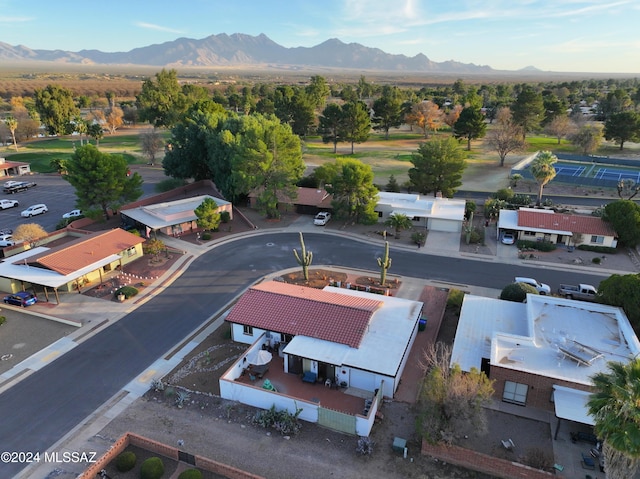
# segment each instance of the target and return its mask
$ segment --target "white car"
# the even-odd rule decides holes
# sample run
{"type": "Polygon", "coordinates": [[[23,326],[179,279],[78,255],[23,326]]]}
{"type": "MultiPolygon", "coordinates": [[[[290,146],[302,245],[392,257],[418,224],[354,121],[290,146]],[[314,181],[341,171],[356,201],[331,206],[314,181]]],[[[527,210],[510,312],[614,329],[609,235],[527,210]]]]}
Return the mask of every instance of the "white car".
{"type": "Polygon", "coordinates": [[[75,209],[73,210],[62,215],[62,218],[66,219],[79,217],[84,215],[80,209],[75,209]]]}
{"type": "Polygon", "coordinates": [[[21,212],[21,216],[24,217],[30,217],[48,212],[48,207],[44,204],[37,204],[31,206],[25,210],[21,212]]]}
{"type": "Polygon", "coordinates": [[[3,188],[9,188],[17,185],[21,183],[22,182],[10,180],[3,184],[3,188]]]}
{"type": "Polygon", "coordinates": [[[516,277],[515,280],[516,283],[521,283],[528,284],[532,286],[537,290],[540,295],[547,295],[551,294],[551,290],[549,285],[543,283],[539,283],[536,279],[525,277],[516,277]]]}
{"type": "Polygon", "coordinates": [[[515,237],[513,233],[509,232],[505,232],[502,236],[501,242],[506,245],[513,245],[515,242],[515,237]]]}
{"type": "Polygon", "coordinates": [[[13,200],[1,199],[0,202],[0,209],[4,209],[11,208],[19,206],[19,202],[17,200],[13,200]]]}
{"type": "Polygon", "coordinates": [[[320,212],[315,216],[314,221],[314,225],[318,225],[323,226],[327,224],[331,217],[331,214],[327,212],[320,212]]]}
{"type": "Polygon", "coordinates": [[[0,247],[14,246],[15,242],[10,234],[2,234],[4,235],[0,235],[0,247]]]}

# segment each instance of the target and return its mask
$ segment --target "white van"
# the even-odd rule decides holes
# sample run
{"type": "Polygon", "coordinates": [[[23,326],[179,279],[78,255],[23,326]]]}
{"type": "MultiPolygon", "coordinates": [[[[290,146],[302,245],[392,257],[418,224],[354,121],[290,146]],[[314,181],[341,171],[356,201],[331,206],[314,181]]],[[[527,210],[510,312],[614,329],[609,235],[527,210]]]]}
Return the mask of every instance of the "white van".
{"type": "Polygon", "coordinates": [[[539,283],[536,279],[525,277],[516,277],[515,280],[516,283],[523,283],[528,284],[532,286],[537,290],[540,295],[547,295],[551,294],[551,290],[549,285],[543,283],[539,283]]]}

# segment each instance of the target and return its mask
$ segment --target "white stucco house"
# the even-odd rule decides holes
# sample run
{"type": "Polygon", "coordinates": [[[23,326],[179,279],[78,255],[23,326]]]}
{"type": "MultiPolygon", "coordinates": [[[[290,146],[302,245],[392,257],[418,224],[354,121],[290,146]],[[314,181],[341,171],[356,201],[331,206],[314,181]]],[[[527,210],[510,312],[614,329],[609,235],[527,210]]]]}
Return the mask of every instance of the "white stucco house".
{"type": "Polygon", "coordinates": [[[429,197],[417,194],[396,193],[388,192],[379,192],[378,197],[378,202],[375,208],[379,222],[384,222],[393,214],[404,214],[412,220],[414,227],[420,227],[436,231],[461,233],[464,219],[466,200],[437,197],[429,197]]]}
{"type": "MultiPolygon", "coordinates": [[[[422,302],[335,287],[327,287],[322,290],[274,281],[269,281],[249,288],[232,308],[225,319],[231,326],[232,340],[248,345],[245,358],[255,350],[266,347],[281,359],[285,375],[300,383],[320,381],[364,392],[379,399],[393,397],[417,334],[422,313],[422,302]]],[[[276,403],[293,411],[301,405],[300,400],[274,392],[267,396],[262,390],[239,381],[248,365],[244,359],[238,359],[220,379],[221,397],[267,409],[276,403]]],[[[317,422],[323,404],[307,404],[301,419],[317,422]]],[[[348,432],[368,435],[374,418],[363,417],[353,431],[348,432]]]]}
{"type": "Polygon", "coordinates": [[[482,370],[494,381],[495,398],[505,402],[555,411],[558,418],[589,424],[594,424],[584,407],[592,388],[591,375],[607,371],[608,361],[629,362],[640,354],[640,344],[625,314],[620,308],[594,303],[530,294],[524,304],[471,295],[465,295],[453,347],[451,363],[457,363],[464,372],[474,368],[482,370]]]}
{"type": "Polygon", "coordinates": [[[498,230],[498,237],[506,231],[513,232],[517,240],[542,241],[570,246],[577,246],[582,244],[594,246],[602,246],[615,248],[617,244],[617,236],[611,225],[598,217],[585,215],[560,213],[556,213],[552,210],[529,208],[521,208],[517,210],[500,210],[499,220],[497,224],[498,230]]]}

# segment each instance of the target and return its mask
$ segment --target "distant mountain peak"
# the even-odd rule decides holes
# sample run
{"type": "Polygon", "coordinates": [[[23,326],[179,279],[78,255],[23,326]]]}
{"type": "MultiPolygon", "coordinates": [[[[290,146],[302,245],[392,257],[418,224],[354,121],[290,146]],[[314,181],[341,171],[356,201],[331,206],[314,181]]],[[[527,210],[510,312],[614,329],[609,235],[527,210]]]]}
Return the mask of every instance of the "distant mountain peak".
{"type": "Polygon", "coordinates": [[[493,71],[490,67],[451,61],[440,63],[431,61],[427,56],[421,53],[412,57],[387,53],[380,49],[367,47],[358,43],[345,43],[337,38],[331,38],[315,46],[286,48],[276,43],[263,33],[256,36],[240,33],[219,33],[202,39],[180,38],[172,41],[136,48],[127,52],[104,52],[97,50],[82,50],[78,52],[55,50],[32,50],[24,46],[13,46],[0,42],[0,60],[23,61],[66,62],[72,64],[123,64],[165,67],[195,66],[200,67],[231,66],[272,65],[314,68],[333,68],[386,71],[457,73],[477,73],[493,71]]]}

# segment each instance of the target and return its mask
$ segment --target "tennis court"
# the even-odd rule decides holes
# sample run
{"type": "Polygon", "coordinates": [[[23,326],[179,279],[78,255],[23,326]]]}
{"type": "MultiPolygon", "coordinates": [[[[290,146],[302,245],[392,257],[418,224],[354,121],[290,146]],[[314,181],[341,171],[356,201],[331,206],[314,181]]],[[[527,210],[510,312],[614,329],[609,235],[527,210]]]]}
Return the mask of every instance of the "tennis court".
{"type": "Polygon", "coordinates": [[[637,183],[640,183],[640,171],[625,170],[612,168],[599,168],[595,171],[594,178],[599,179],[603,179],[619,181],[625,179],[629,179],[633,180],[637,183]]]}
{"type": "Polygon", "coordinates": [[[586,169],[585,166],[572,165],[564,164],[554,165],[556,175],[567,176],[574,176],[572,177],[582,176],[586,169]]]}

